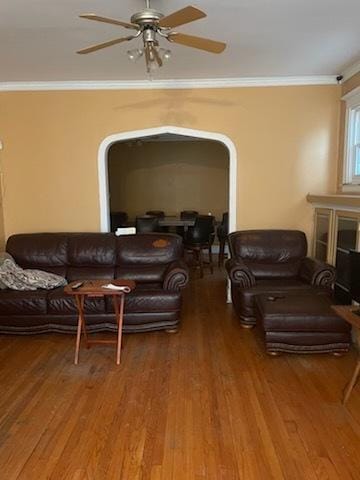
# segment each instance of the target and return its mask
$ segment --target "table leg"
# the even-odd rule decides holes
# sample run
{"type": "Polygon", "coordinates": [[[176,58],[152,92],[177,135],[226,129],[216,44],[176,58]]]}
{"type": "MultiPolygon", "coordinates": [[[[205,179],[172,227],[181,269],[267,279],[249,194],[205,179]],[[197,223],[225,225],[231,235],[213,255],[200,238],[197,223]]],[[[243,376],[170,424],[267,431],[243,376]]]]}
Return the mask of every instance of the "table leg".
{"type": "Polygon", "coordinates": [[[86,324],[84,310],[85,296],[84,294],[82,301],[82,331],[84,335],[85,345],[88,350],[90,347],[90,345],[88,341],[88,336],[86,328],[86,324]]]}
{"type": "Polygon", "coordinates": [[[120,363],[121,348],[122,338],[123,314],[124,310],[124,294],[120,294],[122,295],[114,295],[113,298],[114,307],[116,315],[116,319],[118,327],[117,340],[116,363],[118,366],[120,363]]]}
{"type": "Polygon", "coordinates": [[[352,377],[349,383],[346,388],[343,400],[343,404],[346,404],[354,387],[357,381],[358,377],[360,373],[360,358],[359,358],[352,377]]]}
{"type": "Polygon", "coordinates": [[[78,364],[81,336],[82,329],[84,329],[85,336],[86,334],[84,323],[84,314],[83,310],[85,297],[84,295],[76,295],[75,298],[78,310],[78,316],[77,335],[76,340],[75,357],[74,362],[76,365],[78,364]]]}

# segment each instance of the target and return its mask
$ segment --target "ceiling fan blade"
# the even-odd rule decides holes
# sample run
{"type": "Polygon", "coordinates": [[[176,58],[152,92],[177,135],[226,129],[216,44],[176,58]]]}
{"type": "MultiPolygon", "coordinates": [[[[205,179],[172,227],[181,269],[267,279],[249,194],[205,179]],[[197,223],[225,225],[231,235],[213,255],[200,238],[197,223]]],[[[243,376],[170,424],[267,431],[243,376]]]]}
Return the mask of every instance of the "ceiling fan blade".
{"type": "Polygon", "coordinates": [[[78,16],[81,18],[97,21],[111,24],[125,27],[125,28],[138,30],[139,29],[138,25],[118,20],[105,17],[99,16],[93,13],[89,13],[91,14],[82,14],[78,16]]]}
{"type": "Polygon", "coordinates": [[[194,36],[180,33],[172,33],[168,35],[167,39],[171,42],[177,43],[186,46],[203,50],[213,53],[219,53],[223,52],[226,47],[225,43],[212,40],[201,37],[194,36]]]}
{"type": "Polygon", "coordinates": [[[123,37],[112,40],[100,44],[92,45],[94,46],[87,47],[76,52],[76,53],[81,54],[85,54],[93,52],[107,47],[127,41],[128,41],[136,37],[134,36],[130,36],[126,37],[123,37]]]}
{"type": "Polygon", "coordinates": [[[200,10],[192,6],[189,6],[182,9],[162,18],[159,22],[159,26],[165,28],[163,27],[172,28],[189,23],[202,18],[206,17],[206,14],[200,10]]]}

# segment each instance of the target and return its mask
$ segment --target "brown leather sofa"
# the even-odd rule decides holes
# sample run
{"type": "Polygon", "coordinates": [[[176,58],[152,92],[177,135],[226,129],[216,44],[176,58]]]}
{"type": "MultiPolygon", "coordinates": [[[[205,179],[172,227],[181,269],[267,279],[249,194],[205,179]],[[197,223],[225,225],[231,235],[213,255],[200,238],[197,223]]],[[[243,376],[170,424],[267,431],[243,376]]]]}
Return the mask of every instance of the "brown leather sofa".
{"type": "MultiPolygon", "coordinates": [[[[41,233],[13,235],[8,239],[6,249],[21,267],[40,269],[64,276],[69,282],[74,280],[128,278],[136,281],[136,289],[125,298],[124,332],[139,332],[157,330],[174,330],[179,326],[182,296],[180,291],[188,283],[188,268],[182,260],[183,248],[181,239],[178,235],[152,233],[116,237],[112,234],[102,233],[41,233]]],[[[74,332],[77,324],[77,312],[74,300],[63,292],[63,287],[48,291],[42,290],[28,291],[0,290],[0,333],[11,333],[24,334],[50,332],[74,332]]],[[[115,318],[111,300],[102,298],[86,299],[85,308],[87,323],[89,331],[98,331],[115,330],[115,318]]]]}
{"type": "Polygon", "coordinates": [[[277,295],[288,294],[297,292],[326,293],[330,291],[335,279],[335,269],[330,265],[307,257],[307,241],[304,232],[293,230],[250,230],[230,233],[229,238],[231,258],[225,263],[231,283],[231,290],[233,305],[242,325],[249,328],[255,325],[257,314],[255,300],[256,296],[264,294],[269,295],[277,295]]]}

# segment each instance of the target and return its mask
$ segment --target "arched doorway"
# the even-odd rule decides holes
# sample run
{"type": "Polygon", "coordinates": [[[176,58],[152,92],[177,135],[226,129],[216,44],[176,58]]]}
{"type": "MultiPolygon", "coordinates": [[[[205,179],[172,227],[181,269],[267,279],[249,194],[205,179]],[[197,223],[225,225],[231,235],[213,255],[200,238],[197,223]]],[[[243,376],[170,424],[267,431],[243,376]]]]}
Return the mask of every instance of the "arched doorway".
{"type": "Polygon", "coordinates": [[[100,226],[102,232],[110,232],[109,209],[108,165],[107,158],[108,150],[111,145],[116,142],[164,134],[173,134],[217,141],[223,144],[229,150],[229,228],[230,232],[236,230],[237,189],[237,158],[235,145],[230,138],[222,134],[211,132],[172,126],[163,126],[114,134],[107,137],[101,142],[98,153],[98,168],[99,190],[100,214],[100,226]]]}

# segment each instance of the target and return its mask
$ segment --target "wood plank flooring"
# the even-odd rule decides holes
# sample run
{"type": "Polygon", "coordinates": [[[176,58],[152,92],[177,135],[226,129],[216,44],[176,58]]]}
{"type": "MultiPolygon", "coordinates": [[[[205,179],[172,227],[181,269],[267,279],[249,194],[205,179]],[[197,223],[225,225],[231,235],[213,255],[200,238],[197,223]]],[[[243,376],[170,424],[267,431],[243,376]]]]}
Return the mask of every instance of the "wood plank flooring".
{"type": "Polygon", "coordinates": [[[0,480],[201,480],[293,480],[360,479],[360,384],[356,387],[346,407],[341,404],[342,391],[352,372],[356,359],[355,351],[341,358],[326,355],[269,357],[265,354],[261,334],[257,329],[250,331],[241,328],[230,306],[225,304],[225,276],[217,271],[215,275],[206,274],[203,280],[194,279],[185,294],[183,325],[178,335],[161,332],[125,336],[121,367],[115,365],[113,348],[104,345],[81,351],[79,366],[73,365],[75,338],[71,336],[45,335],[26,337],[0,336],[0,480]]]}

